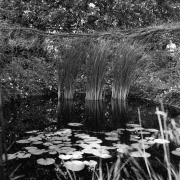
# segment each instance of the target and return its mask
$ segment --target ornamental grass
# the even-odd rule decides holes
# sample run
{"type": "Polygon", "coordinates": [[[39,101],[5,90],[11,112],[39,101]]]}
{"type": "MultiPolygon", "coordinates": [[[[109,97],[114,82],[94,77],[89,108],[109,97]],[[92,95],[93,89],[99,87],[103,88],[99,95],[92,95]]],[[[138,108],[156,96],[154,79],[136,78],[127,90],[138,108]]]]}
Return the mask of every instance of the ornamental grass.
{"type": "Polygon", "coordinates": [[[135,43],[131,44],[131,43],[127,41],[123,41],[125,42],[118,43],[115,48],[113,58],[112,68],[113,74],[112,95],[112,99],[114,99],[125,100],[129,92],[130,87],[133,81],[135,76],[136,70],[138,63],[142,56],[143,52],[143,47],[135,43]]]}
{"type": "Polygon", "coordinates": [[[58,83],[60,84],[61,82],[61,85],[57,86],[62,89],[63,89],[63,95],[65,99],[73,99],[73,98],[75,91],[76,79],[78,75],[79,74],[84,60],[84,56],[85,52],[84,49],[86,40],[83,37],[82,39],[78,38],[77,39],[69,40],[67,40],[65,47],[64,46],[61,50],[61,58],[59,62],[59,66],[58,68],[59,72],[58,73],[59,79],[58,83]]]}
{"type": "Polygon", "coordinates": [[[86,97],[84,97],[88,100],[102,100],[103,98],[103,92],[104,82],[104,78],[107,72],[107,64],[109,52],[111,46],[110,42],[109,42],[105,40],[100,40],[99,42],[95,43],[91,43],[91,44],[87,51],[86,66],[86,75],[87,79],[86,88],[86,97]]]}

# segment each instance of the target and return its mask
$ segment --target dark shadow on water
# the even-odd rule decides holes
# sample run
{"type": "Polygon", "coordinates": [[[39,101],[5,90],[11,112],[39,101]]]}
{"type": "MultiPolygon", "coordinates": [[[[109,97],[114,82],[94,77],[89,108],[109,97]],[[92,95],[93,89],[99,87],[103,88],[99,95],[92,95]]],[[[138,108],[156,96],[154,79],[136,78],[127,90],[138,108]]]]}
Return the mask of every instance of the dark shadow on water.
{"type": "Polygon", "coordinates": [[[112,119],[114,127],[115,128],[124,128],[125,130],[126,126],[126,125],[128,121],[127,106],[127,105],[126,101],[120,100],[114,100],[111,102],[112,110],[112,119]]]}
{"type": "Polygon", "coordinates": [[[128,105],[126,101],[122,100],[113,100],[111,103],[112,109],[111,107],[112,111],[112,117],[113,127],[114,127],[113,129],[115,130],[121,128],[119,129],[124,129],[124,131],[122,132],[124,132],[121,136],[121,142],[124,143],[129,144],[129,141],[130,133],[126,130],[127,126],[126,126],[129,120],[128,111],[127,112],[128,106],[128,105]]]}
{"type": "Polygon", "coordinates": [[[74,122],[74,101],[72,100],[68,100],[64,99],[64,100],[58,103],[58,124],[57,128],[59,129],[67,126],[68,123],[73,122],[74,122]]]}
{"type": "Polygon", "coordinates": [[[104,105],[102,101],[100,100],[96,101],[90,100],[86,100],[85,105],[85,114],[86,118],[85,123],[85,127],[90,131],[94,131],[99,132],[104,131],[104,124],[105,120],[104,109],[104,105]]]}

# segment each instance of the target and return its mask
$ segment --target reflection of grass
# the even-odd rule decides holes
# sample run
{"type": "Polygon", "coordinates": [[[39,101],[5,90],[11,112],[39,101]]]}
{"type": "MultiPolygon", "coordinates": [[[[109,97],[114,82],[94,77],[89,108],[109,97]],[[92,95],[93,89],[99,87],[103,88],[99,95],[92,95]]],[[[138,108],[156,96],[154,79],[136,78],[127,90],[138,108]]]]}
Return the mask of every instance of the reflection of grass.
{"type": "Polygon", "coordinates": [[[115,99],[121,99],[125,100],[128,94],[132,81],[134,80],[135,72],[139,58],[140,59],[142,55],[142,47],[140,47],[137,45],[131,45],[131,44],[127,42],[123,42],[118,44],[117,45],[114,56],[113,67],[113,77],[112,94],[112,98],[115,99]]]}
{"type": "Polygon", "coordinates": [[[86,118],[86,122],[85,120],[86,127],[87,129],[85,130],[92,130],[98,132],[103,130],[104,128],[104,119],[103,102],[101,100],[95,101],[89,100],[91,101],[87,100],[86,101],[86,105],[85,109],[86,113],[85,112],[86,118]]]}
{"type": "Polygon", "coordinates": [[[91,44],[90,48],[87,50],[86,69],[87,82],[86,87],[86,99],[89,100],[99,100],[103,98],[102,96],[104,81],[104,77],[107,71],[107,62],[110,45],[111,44],[104,40],[102,40],[96,44],[95,43],[91,44]]]}

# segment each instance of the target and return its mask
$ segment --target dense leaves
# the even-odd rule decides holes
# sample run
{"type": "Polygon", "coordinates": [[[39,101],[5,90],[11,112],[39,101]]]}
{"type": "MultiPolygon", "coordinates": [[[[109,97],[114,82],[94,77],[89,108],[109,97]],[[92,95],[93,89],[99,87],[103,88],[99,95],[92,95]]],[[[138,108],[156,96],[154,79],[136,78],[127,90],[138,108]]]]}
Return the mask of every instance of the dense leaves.
{"type": "Polygon", "coordinates": [[[105,30],[116,27],[125,28],[143,27],[149,25],[153,23],[162,22],[166,22],[169,20],[178,20],[180,16],[180,5],[177,0],[172,1],[170,0],[145,0],[141,1],[137,0],[88,0],[85,1],[79,0],[51,0],[53,1],[45,0],[41,0],[37,1],[33,0],[14,0],[10,1],[5,1],[1,5],[1,11],[4,13],[1,13],[1,18],[10,22],[20,24],[25,27],[32,27],[46,31],[76,32],[82,31],[101,30],[105,30]]]}

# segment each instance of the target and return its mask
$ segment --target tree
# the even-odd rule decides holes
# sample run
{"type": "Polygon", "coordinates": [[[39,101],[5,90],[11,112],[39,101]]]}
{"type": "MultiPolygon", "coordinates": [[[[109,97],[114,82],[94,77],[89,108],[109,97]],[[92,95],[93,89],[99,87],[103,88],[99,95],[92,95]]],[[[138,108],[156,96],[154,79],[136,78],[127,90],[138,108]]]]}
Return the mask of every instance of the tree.
{"type": "Polygon", "coordinates": [[[1,17],[3,20],[7,20],[11,23],[16,23],[21,25],[25,27],[30,27],[40,29],[44,31],[75,32],[89,32],[93,30],[105,30],[116,27],[121,28],[131,28],[144,27],[156,22],[166,22],[170,20],[177,21],[180,16],[180,6],[177,0],[140,0],[142,1],[136,0],[84,0],[86,1],[78,0],[15,0],[7,1],[7,0],[1,3],[1,12],[3,9],[3,13],[1,13],[1,17]]]}

